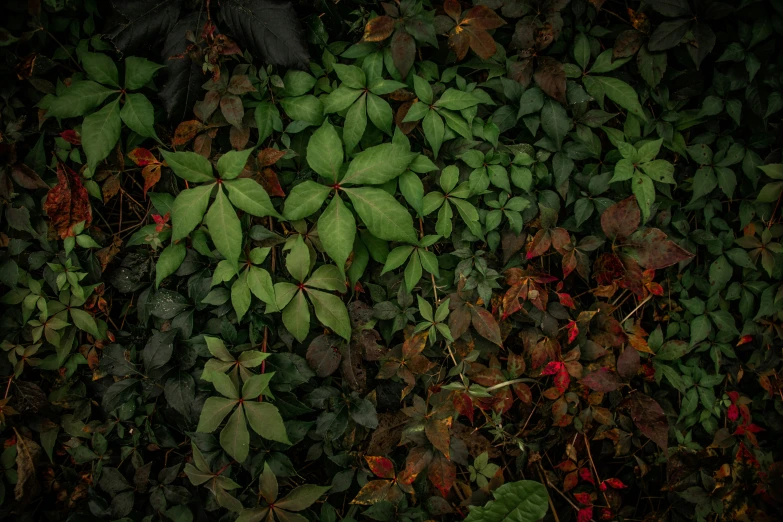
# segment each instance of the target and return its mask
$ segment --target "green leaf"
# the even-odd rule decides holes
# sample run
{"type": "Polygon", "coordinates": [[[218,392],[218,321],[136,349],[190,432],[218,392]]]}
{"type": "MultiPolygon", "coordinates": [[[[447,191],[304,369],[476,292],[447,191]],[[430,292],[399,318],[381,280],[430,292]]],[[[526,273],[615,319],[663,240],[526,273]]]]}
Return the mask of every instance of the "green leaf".
{"type": "Polygon", "coordinates": [[[252,148],[239,151],[234,150],[226,153],[221,156],[217,163],[217,169],[222,179],[227,180],[232,180],[241,174],[253,150],[252,148]]]}
{"type": "Polygon", "coordinates": [[[644,122],[648,121],[639,102],[637,93],[631,86],[621,80],[615,78],[600,76],[586,76],[584,80],[586,88],[589,80],[589,82],[598,84],[608,98],[621,107],[626,109],[644,122]]]}
{"type": "Polygon", "coordinates": [[[382,189],[369,188],[353,188],[344,190],[351,200],[356,211],[371,233],[378,238],[390,241],[400,241],[412,243],[416,243],[416,235],[413,225],[413,220],[407,210],[390,195],[382,189]]]}
{"type": "Polygon", "coordinates": [[[408,292],[412,292],[416,284],[421,280],[422,274],[422,267],[419,255],[419,251],[418,249],[413,252],[407,265],[404,271],[404,278],[408,292]]]}
{"type": "Polygon", "coordinates": [[[320,125],[323,120],[324,108],[319,98],[311,95],[299,96],[301,97],[286,98],[280,99],[280,104],[288,116],[293,120],[306,122],[312,125],[320,125]]]}
{"type": "Polygon", "coordinates": [[[234,265],[237,265],[243,242],[242,227],[234,209],[223,192],[221,186],[219,186],[215,200],[207,212],[205,221],[210,233],[212,239],[219,252],[230,262],[234,265]]]}
{"type": "Polygon", "coordinates": [[[353,89],[344,85],[341,85],[326,97],[323,107],[323,112],[327,114],[341,111],[346,109],[354,103],[363,92],[363,90],[357,89],[353,89]]]}
{"type": "Polygon", "coordinates": [[[178,177],[191,182],[205,182],[214,181],[212,166],[206,158],[198,154],[191,152],[168,152],[161,149],[161,154],[168,165],[178,177]]]}
{"type": "MultiPolygon", "coordinates": [[[[260,374],[254,375],[244,382],[241,395],[245,401],[251,401],[256,399],[266,391],[268,390],[269,383],[275,372],[260,374]]],[[[253,366],[258,366],[267,357],[264,357],[253,366]]],[[[268,355],[263,353],[256,352],[263,356],[268,355]]]]}
{"type": "Polygon", "coordinates": [[[140,57],[130,56],[125,59],[125,86],[126,90],[136,90],[145,86],[153,77],[157,71],[165,66],[150,61],[140,57]]]}
{"type": "Polygon", "coordinates": [[[591,54],[589,42],[588,38],[585,34],[580,32],[575,36],[574,45],[574,56],[578,65],[584,70],[589,62],[591,54]]]}
{"type": "Polygon", "coordinates": [[[535,522],[543,518],[548,510],[548,496],[546,487],[538,482],[527,480],[522,480],[503,485],[493,492],[495,500],[489,502],[483,507],[472,506],[464,522],[535,522]]]}
{"type": "Polygon", "coordinates": [[[251,301],[251,293],[247,281],[247,271],[245,271],[234,283],[231,288],[231,298],[232,306],[237,316],[237,322],[241,322],[243,317],[250,307],[251,301]]]}
{"type": "Polygon", "coordinates": [[[318,220],[319,237],[326,252],[335,263],[341,272],[352,251],[356,233],[356,222],[352,213],[345,205],[337,194],[329,204],[318,220]]]}
{"type": "Polygon", "coordinates": [[[283,324],[297,341],[302,342],[307,337],[310,327],[310,311],[302,290],[298,290],[292,299],[285,307],[282,312],[282,316],[283,324]]]}
{"type": "Polygon", "coordinates": [[[783,180],[783,164],[771,164],[767,165],[762,165],[758,167],[761,170],[771,178],[779,180],[783,180]]]}
{"type": "Polygon", "coordinates": [[[674,172],[674,166],[666,160],[655,160],[640,164],[640,169],[654,181],[671,184],[677,184],[673,176],[674,172]]]}
{"type": "Polygon", "coordinates": [[[248,270],[247,279],[247,284],[251,292],[260,300],[269,305],[275,305],[276,302],[274,290],[270,274],[265,270],[255,266],[251,266],[248,270]]]}
{"type": "Polygon", "coordinates": [[[283,79],[283,83],[285,88],[284,92],[286,96],[292,97],[304,95],[312,89],[316,84],[317,80],[311,75],[303,71],[299,71],[294,69],[289,69],[286,73],[283,79]]]}
{"type": "Polygon", "coordinates": [[[102,104],[107,97],[114,93],[119,92],[115,89],[111,89],[92,81],[81,81],[73,83],[70,87],[66,88],[62,94],[52,99],[46,112],[47,117],[64,118],[71,118],[85,115],[86,113],[102,104]]]}
{"type": "Polygon", "coordinates": [[[343,133],[343,140],[345,143],[346,152],[350,154],[360,141],[365,132],[367,124],[366,95],[362,95],[350,108],[346,114],[343,133]]]}
{"type": "Polygon", "coordinates": [[[541,110],[544,104],[544,96],[542,91],[537,87],[531,87],[523,92],[520,101],[520,105],[518,115],[520,118],[527,115],[537,113],[541,110]]]}
{"type": "Polygon", "coordinates": [[[71,308],[70,312],[73,323],[76,327],[90,334],[94,337],[99,339],[103,337],[100,334],[95,320],[93,316],[83,310],[76,308],[71,308]]]}
{"type": "Polygon", "coordinates": [[[233,458],[239,463],[245,462],[249,452],[249,434],[243,411],[244,408],[242,403],[231,416],[220,434],[220,443],[222,448],[233,458]]]}
{"type": "Polygon", "coordinates": [[[645,221],[650,218],[652,206],[655,201],[655,188],[652,180],[646,175],[636,171],[633,176],[632,181],[632,191],[636,198],[642,213],[642,221],[645,221]]]}
{"type": "Polygon", "coordinates": [[[432,89],[430,85],[425,79],[418,75],[413,75],[413,85],[416,96],[420,101],[427,105],[431,105],[433,101],[433,93],[432,89]]]}
{"type": "Polygon", "coordinates": [[[221,361],[234,363],[235,359],[226,348],[224,343],[221,339],[209,336],[204,336],[207,347],[212,356],[215,357],[221,361]]]}
{"type": "Polygon", "coordinates": [[[282,127],[282,121],[281,121],[278,109],[272,103],[266,102],[261,102],[256,108],[254,112],[254,118],[258,129],[259,135],[258,142],[259,144],[269,137],[275,129],[280,130],[282,127]]]}
{"type": "Polygon", "coordinates": [[[673,360],[677,360],[689,353],[692,348],[687,342],[678,340],[667,341],[657,352],[655,359],[668,361],[673,360]]]}
{"type": "Polygon", "coordinates": [[[541,125],[544,131],[559,147],[565,137],[573,124],[571,119],[566,111],[561,104],[554,100],[547,98],[541,111],[541,125]]]}
{"type": "Polygon", "coordinates": [[[692,201],[694,201],[701,197],[711,193],[717,187],[717,179],[714,173],[714,169],[709,166],[703,166],[697,170],[693,180],[693,185],[692,201]]]}
{"type": "Polygon", "coordinates": [[[119,83],[118,70],[113,59],[107,55],[100,53],[93,53],[84,51],[78,53],[79,58],[86,73],[91,79],[103,84],[115,87],[119,87],[119,83]]]}
{"type": "Polygon", "coordinates": [[[210,397],[206,399],[200,415],[198,426],[196,431],[203,433],[212,433],[218,428],[228,414],[233,410],[238,401],[221,397],[210,397]]]}
{"type": "Polygon", "coordinates": [[[247,419],[252,429],[263,438],[270,440],[287,444],[291,444],[286,432],[285,426],[277,407],[267,402],[261,402],[249,401],[244,404],[247,419]]]}
{"type": "Polygon", "coordinates": [[[171,210],[172,230],[172,241],[177,241],[186,237],[201,223],[208,206],[213,185],[203,185],[198,187],[181,191],[175,200],[171,210]]]}
{"type": "Polygon", "coordinates": [[[472,132],[470,127],[465,119],[457,113],[446,110],[438,110],[439,114],[443,117],[448,127],[458,134],[467,139],[472,139],[472,132]]]}
{"type": "Polygon", "coordinates": [[[154,127],[154,110],[152,105],[148,99],[142,94],[134,93],[136,94],[126,94],[125,100],[125,104],[120,112],[121,120],[132,130],[142,136],[150,138],[158,139],[154,127]]]}
{"type": "Polygon", "coordinates": [[[351,326],[349,316],[345,305],[341,299],[335,295],[312,289],[307,289],[307,294],[314,308],[316,316],[320,322],[331,329],[338,335],[350,341],[351,333],[351,326]]]}
{"type": "Polygon", "coordinates": [[[405,245],[394,248],[388,255],[386,262],[380,275],[382,275],[401,266],[408,258],[415,248],[412,246],[405,245]]]}
{"type": "Polygon", "coordinates": [[[240,178],[239,179],[224,181],[223,185],[227,190],[229,199],[234,206],[252,215],[259,217],[273,216],[278,217],[279,215],[275,209],[268,195],[262,186],[252,178],[240,178]]]}
{"type": "Polygon", "coordinates": [[[307,484],[296,488],[283,498],[275,502],[275,506],[288,511],[301,511],[309,507],[321,496],[331,489],[331,486],[319,486],[307,484]]]}
{"type": "Polygon", "coordinates": [[[176,271],[185,259],[186,251],[184,243],[178,243],[170,245],[163,250],[156,264],[156,288],[159,287],[161,281],[176,271]]]}
{"type": "Polygon", "coordinates": [[[473,94],[450,88],[445,90],[439,99],[434,104],[435,107],[441,107],[446,109],[458,111],[472,107],[478,104],[479,100],[473,94]]]}
{"type": "Polygon", "coordinates": [[[310,252],[301,235],[300,235],[293,241],[289,252],[285,260],[286,268],[296,281],[304,282],[310,270],[310,265],[311,261],[310,252]]]}
{"type": "Polygon", "coordinates": [[[307,146],[307,161],[310,167],[318,174],[336,183],[344,157],[342,143],[335,128],[327,121],[312,134],[307,146]]]}
{"type": "Polygon", "coordinates": [[[691,337],[690,346],[694,346],[708,337],[711,330],[711,324],[708,315],[702,315],[696,317],[691,321],[690,328],[691,337]]]}
{"type": "Polygon", "coordinates": [[[759,193],[757,197],[757,201],[767,203],[771,203],[776,201],[780,196],[783,191],[783,181],[779,182],[775,182],[764,185],[759,191],[759,193]]]}
{"type": "Polygon", "coordinates": [[[385,183],[397,177],[404,171],[417,154],[410,152],[406,146],[392,143],[383,143],[369,148],[357,154],[351,162],[345,175],[340,182],[341,185],[360,184],[376,185],[385,183]]]}
{"type": "Polygon", "coordinates": [[[367,113],[374,126],[388,135],[391,135],[393,118],[393,112],[389,103],[374,94],[367,94],[367,113]]]}
{"type": "Polygon", "coordinates": [[[348,87],[355,89],[364,89],[366,85],[366,77],[364,71],[358,67],[350,65],[345,65],[336,63],[334,66],[334,70],[342,83],[348,87]]]}
{"type": "Polygon", "coordinates": [[[330,187],[308,180],[294,187],[290,192],[286,200],[283,213],[288,220],[295,220],[302,219],[314,213],[322,206],[324,201],[332,190],[330,187]]]}
{"type": "Polygon", "coordinates": [[[398,184],[400,191],[409,205],[415,210],[419,216],[423,216],[423,206],[424,188],[420,177],[410,170],[406,170],[398,179],[398,184]]]}
{"type": "Polygon", "coordinates": [[[443,120],[434,110],[430,110],[424,118],[422,123],[422,127],[426,138],[433,152],[433,157],[437,158],[439,150],[443,142],[445,131],[445,126],[443,120]]]}
{"type": "Polygon", "coordinates": [[[103,160],[110,154],[120,137],[121,125],[119,101],[118,98],[98,111],[86,117],[83,121],[81,135],[83,148],[87,157],[89,168],[94,172],[98,163],[103,160]]]}
{"type": "Polygon", "coordinates": [[[304,284],[309,287],[344,293],[346,291],[345,278],[337,266],[333,265],[323,265],[315,270],[304,284]]]}
{"type": "Polygon", "coordinates": [[[686,34],[691,26],[692,18],[677,18],[677,19],[665,21],[658,25],[648,41],[647,47],[652,51],[664,51],[678,45],[686,34]]]}

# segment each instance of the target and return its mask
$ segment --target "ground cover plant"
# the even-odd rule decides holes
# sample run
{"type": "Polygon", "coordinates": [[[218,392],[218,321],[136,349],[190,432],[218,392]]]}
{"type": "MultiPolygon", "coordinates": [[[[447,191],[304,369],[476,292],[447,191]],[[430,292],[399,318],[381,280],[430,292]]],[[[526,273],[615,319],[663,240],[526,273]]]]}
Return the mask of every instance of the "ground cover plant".
{"type": "Polygon", "coordinates": [[[0,348],[0,518],[24,521],[454,521],[773,521],[783,510],[783,256],[781,122],[783,103],[783,2],[768,0],[482,0],[318,1],[238,0],[32,0],[3,3],[0,27],[0,303],[0,348]]]}

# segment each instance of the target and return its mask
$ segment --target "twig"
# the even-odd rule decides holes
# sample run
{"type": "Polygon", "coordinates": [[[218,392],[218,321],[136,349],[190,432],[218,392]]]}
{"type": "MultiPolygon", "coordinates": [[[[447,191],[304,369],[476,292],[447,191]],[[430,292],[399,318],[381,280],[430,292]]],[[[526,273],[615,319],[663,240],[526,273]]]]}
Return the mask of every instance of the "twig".
{"type": "Polygon", "coordinates": [[[632,311],[621,321],[620,320],[620,324],[622,324],[627,320],[640,308],[652,298],[653,294],[651,293],[632,311]]]}
{"type": "Polygon", "coordinates": [[[4,397],[4,401],[8,396],[8,394],[10,390],[10,386],[14,376],[13,374],[9,376],[8,382],[5,393],[4,397]]]}
{"type": "MultiPolygon", "coordinates": [[[[551,511],[556,522],[560,522],[560,521],[553,503],[550,496],[551,495],[547,495],[547,500],[551,511]]],[[[545,486],[551,486],[549,482],[542,473],[541,468],[540,461],[538,464],[538,473],[540,478],[542,482],[545,486]]]]}
{"type": "Polygon", "coordinates": [[[595,472],[596,479],[599,485],[599,490],[601,490],[602,495],[607,505],[607,506],[611,506],[605,493],[600,487],[601,481],[596,468],[591,454],[590,443],[589,439],[588,439],[586,434],[584,434],[585,444],[587,449],[589,460],[591,464],[594,474],[595,472]]]}

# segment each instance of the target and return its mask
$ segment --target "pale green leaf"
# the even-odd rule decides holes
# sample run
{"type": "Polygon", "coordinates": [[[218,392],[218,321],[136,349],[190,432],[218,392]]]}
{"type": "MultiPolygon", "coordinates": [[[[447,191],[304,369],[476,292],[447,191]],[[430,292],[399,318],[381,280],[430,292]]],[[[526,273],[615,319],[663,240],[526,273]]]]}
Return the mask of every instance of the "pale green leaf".
{"type": "Polygon", "coordinates": [[[168,152],[161,149],[161,153],[165,161],[177,176],[190,182],[205,182],[214,181],[212,166],[209,161],[201,155],[191,152],[168,152]]]}
{"type": "Polygon", "coordinates": [[[213,185],[203,185],[190,189],[182,190],[175,200],[171,210],[172,230],[172,240],[177,241],[187,236],[201,223],[208,206],[213,185]]]}
{"type": "Polygon", "coordinates": [[[413,219],[407,210],[389,194],[381,189],[371,188],[353,188],[345,190],[358,214],[371,233],[378,238],[390,241],[400,241],[415,243],[416,235],[413,225],[413,219]]]}
{"type": "Polygon", "coordinates": [[[268,195],[262,186],[257,182],[250,178],[238,178],[240,179],[230,180],[223,182],[223,186],[227,189],[229,199],[234,206],[252,215],[259,217],[273,216],[278,218],[279,214],[275,209],[268,195]]]}
{"type": "Polygon", "coordinates": [[[336,194],[318,220],[319,237],[326,252],[339,268],[341,272],[352,251],[356,233],[356,222],[352,213],[336,194]]]}
{"type": "Polygon", "coordinates": [[[230,262],[235,265],[237,264],[242,247],[243,242],[242,227],[234,209],[223,192],[221,186],[219,186],[215,200],[206,215],[205,221],[210,233],[212,239],[219,252],[230,262]]]}
{"type": "Polygon", "coordinates": [[[350,340],[351,334],[351,328],[349,316],[345,305],[341,299],[335,295],[312,289],[307,289],[308,296],[313,305],[316,316],[320,322],[331,329],[346,340],[350,340]]]}

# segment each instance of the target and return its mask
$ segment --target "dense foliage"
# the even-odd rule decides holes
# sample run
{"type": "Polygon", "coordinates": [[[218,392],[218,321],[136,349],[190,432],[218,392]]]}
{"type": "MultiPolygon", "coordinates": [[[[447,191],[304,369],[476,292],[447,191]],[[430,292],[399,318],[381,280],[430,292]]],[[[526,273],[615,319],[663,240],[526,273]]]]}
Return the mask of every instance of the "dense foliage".
{"type": "Polygon", "coordinates": [[[776,520],[783,507],[783,229],[782,216],[783,2],[776,0],[475,0],[328,1],[224,0],[32,0],[4,3],[0,34],[0,171],[1,388],[0,517],[17,520],[230,521],[405,521],[776,520]]]}

